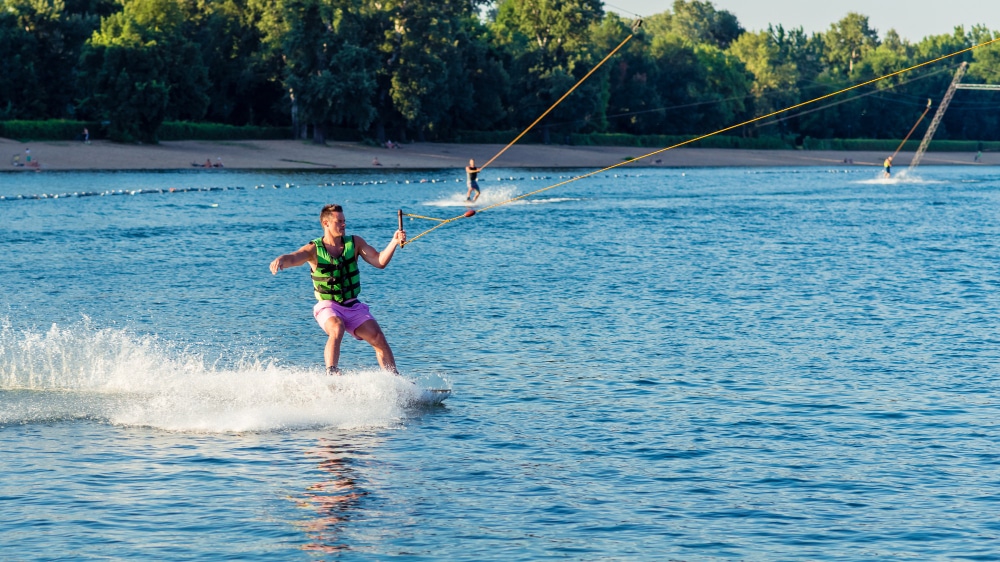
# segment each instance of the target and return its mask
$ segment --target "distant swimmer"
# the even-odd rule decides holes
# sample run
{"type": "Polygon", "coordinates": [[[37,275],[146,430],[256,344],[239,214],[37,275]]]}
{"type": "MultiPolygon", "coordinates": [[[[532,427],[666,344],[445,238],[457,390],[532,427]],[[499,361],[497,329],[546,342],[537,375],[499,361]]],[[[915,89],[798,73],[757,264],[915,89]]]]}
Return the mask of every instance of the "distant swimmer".
{"type": "Polygon", "coordinates": [[[475,167],[475,163],[474,159],[470,159],[469,164],[465,169],[467,176],[467,182],[468,190],[466,200],[472,202],[476,201],[481,193],[478,184],[477,179],[480,169],[475,167]]]}
{"type": "Polygon", "coordinates": [[[323,352],[328,375],[339,375],[340,346],[345,331],[356,339],[366,341],[374,348],[380,368],[398,374],[393,354],[382,330],[370,312],[368,306],[357,299],[361,288],[357,260],[359,256],[375,268],[384,269],[392,258],[397,247],[401,247],[407,237],[402,227],[396,231],[392,239],[383,251],[379,252],[359,236],[345,234],[346,222],[341,205],[325,205],[319,214],[324,236],[313,240],[294,252],[276,257],[269,266],[273,275],[286,268],[309,264],[314,288],[314,295],[318,302],[313,309],[314,318],[329,337],[323,352]]]}
{"type": "Polygon", "coordinates": [[[884,170],[884,178],[891,178],[891,173],[892,155],[885,160],[883,164],[884,170]]]}

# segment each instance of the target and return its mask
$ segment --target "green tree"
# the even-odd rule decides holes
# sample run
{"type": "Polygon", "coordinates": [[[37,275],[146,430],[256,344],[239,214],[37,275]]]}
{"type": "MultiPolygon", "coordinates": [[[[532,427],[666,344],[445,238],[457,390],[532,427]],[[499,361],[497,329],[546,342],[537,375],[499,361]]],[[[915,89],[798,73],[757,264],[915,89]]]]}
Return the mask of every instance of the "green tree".
{"type": "Polygon", "coordinates": [[[454,37],[460,26],[456,19],[461,14],[456,11],[457,6],[449,0],[423,3],[404,0],[390,0],[388,13],[391,26],[385,33],[385,40],[381,45],[383,53],[388,57],[384,69],[388,84],[388,94],[393,110],[401,116],[408,128],[417,131],[418,137],[433,132],[454,105],[456,90],[452,87],[461,73],[460,59],[454,37]]]}
{"type": "Polygon", "coordinates": [[[292,124],[295,129],[295,139],[301,136],[298,122],[292,122],[295,113],[289,91],[285,82],[286,74],[285,66],[287,59],[284,48],[290,25],[286,18],[287,14],[285,3],[289,0],[246,0],[246,24],[252,26],[259,43],[251,51],[250,60],[255,68],[259,70],[263,84],[260,98],[256,98],[252,107],[257,111],[273,116],[274,122],[292,124]]]}
{"type": "MultiPolygon", "coordinates": [[[[650,52],[651,36],[640,27],[626,47],[607,63],[609,84],[608,118],[610,130],[635,134],[655,134],[662,132],[667,113],[657,85],[660,81],[660,68],[650,52]]],[[[613,13],[609,13],[595,33],[594,38],[598,50],[610,52],[629,32],[629,24],[613,13]]]]}
{"type": "Polygon", "coordinates": [[[374,96],[375,90],[375,52],[360,45],[364,28],[358,4],[352,0],[292,0],[285,4],[285,17],[290,27],[283,40],[285,57],[285,83],[290,93],[298,119],[313,125],[315,143],[325,143],[325,130],[328,125],[345,125],[366,129],[375,118],[374,96]]]}
{"type": "MultiPolygon", "coordinates": [[[[983,117],[982,112],[966,110],[968,101],[977,97],[966,91],[958,91],[935,134],[935,139],[957,139],[966,138],[965,133],[969,124],[983,117]]],[[[964,27],[958,26],[949,34],[932,35],[924,38],[913,46],[916,62],[928,60],[972,46],[970,37],[965,33],[964,27]]],[[[940,101],[953,79],[955,71],[960,63],[973,61],[973,53],[967,52],[952,58],[941,66],[927,71],[932,76],[920,81],[919,86],[922,97],[931,97],[936,104],[940,101]],[[934,72],[934,70],[943,70],[943,72],[934,72]]]]}
{"type": "Polygon", "coordinates": [[[452,81],[457,90],[454,109],[449,113],[452,125],[457,129],[476,130],[490,130],[507,127],[509,109],[507,105],[510,95],[510,76],[506,67],[510,59],[503,49],[493,43],[489,28],[471,14],[464,19],[465,24],[456,38],[463,47],[461,51],[462,60],[460,72],[452,81]]]}
{"type": "Polygon", "coordinates": [[[735,15],[725,10],[718,11],[711,2],[698,0],[675,0],[673,6],[673,13],[670,19],[670,28],[673,32],[695,44],[709,44],[724,50],[744,32],[735,15]]]}
{"type": "Polygon", "coordinates": [[[644,20],[643,27],[651,38],[649,52],[656,70],[647,75],[653,78],[654,88],[659,94],[664,110],[657,125],[661,134],[702,134],[733,124],[737,118],[746,116],[748,108],[745,99],[750,93],[752,77],[741,60],[724,49],[744,32],[735,17],[729,12],[716,10],[710,2],[675,0],[672,11],[654,15],[644,20]]]}
{"type": "Polygon", "coordinates": [[[822,35],[826,48],[825,57],[832,75],[847,77],[853,72],[855,64],[870,51],[878,46],[878,39],[877,32],[869,26],[868,17],[857,13],[851,12],[841,20],[831,25],[830,29],[822,35]]]}
{"type": "MultiPolygon", "coordinates": [[[[971,39],[966,34],[963,26],[958,26],[953,29],[952,33],[927,36],[915,44],[913,48],[914,56],[921,61],[928,60],[972,46],[971,39]]],[[[953,64],[962,61],[972,61],[972,53],[965,53],[949,60],[953,64]]]]}
{"type": "Polygon", "coordinates": [[[35,39],[20,26],[15,15],[9,12],[0,12],[0,76],[4,76],[0,81],[0,120],[43,118],[48,115],[44,102],[45,89],[36,68],[39,62],[34,47],[35,39]]]}
{"type": "Polygon", "coordinates": [[[643,18],[641,28],[645,35],[649,36],[650,39],[658,37],[663,37],[669,34],[673,34],[673,30],[671,29],[672,15],[668,10],[660,13],[654,14],[647,17],[643,18]]]}
{"type": "MultiPolygon", "coordinates": [[[[31,92],[31,102],[18,104],[23,110],[23,117],[37,118],[56,117],[73,117],[75,112],[74,100],[77,96],[73,82],[64,78],[72,75],[78,62],[82,45],[86,39],[99,25],[99,18],[96,14],[71,12],[63,0],[6,0],[2,3],[7,15],[14,17],[17,27],[24,32],[18,34],[24,43],[22,48],[12,47],[20,53],[20,61],[27,65],[26,71],[32,74],[27,83],[39,83],[42,90],[31,92]]],[[[81,5],[86,9],[90,9],[90,5],[81,5]]],[[[3,77],[9,80],[10,74],[3,77]]]]}
{"type": "Polygon", "coordinates": [[[205,120],[235,125],[256,124],[282,124],[288,122],[287,110],[283,105],[285,90],[280,80],[281,70],[280,48],[270,51],[264,46],[262,30],[259,23],[262,16],[260,3],[252,0],[195,0],[196,6],[189,20],[196,31],[193,40],[198,44],[209,78],[209,87],[206,93],[209,99],[205,120]]]}
{"type": "Polygon", "coordinates": [[[157,132],[164,119],[198,120],[204,115],[208,102],[208,77],[197,45],[189,39],[188,16],[175,0],[127,0],[122,10],[102,20],[101,28],[88,42],[81,59],[80,80],[89,94],[82,104],[93,114],[110,121],[109,134],[114,140],[127,141],[157,142],[157,132]]]}
{"type": "MultiPolygon", "coordinates": [[[[963,94],[975,94],[968,96],[972,115],[966,118],[963,132],[968,138],[980,140],[1000,140],[1000,115],[995,109],[998,98],[997,92],[983,91],[963,91],[963,94]]],[[[973,61],[969,67],[966,81],[993,84],[1000,84],[1000,42],[973,50],[973,61]]],[[[977,45],[1000,36],[1000,32],[991,31],[984,26],[974,26],[969,34],[972,44],[977,45]]]]}
{"type": "MultiPolygon", "coordinates": [[[[903,88],[904,84],[919,75],[911,74],[886,79],[878,82],[872,88],[883,92],[883,95],[867,96],[852,104],[856,110],[858,129],[854,136],[892,139],[904,137],[913,124],[913,120],[921,115],[926,106],[925,99],[908,97],[904,99],[899,97],[901,91],[916,92],[918,87],[903,88]]],[[[876,48],[869,50],[855,66],[852,76],[853,81],[864,81],[887,75],[912,65],[911,46],[900,38],[895,30],[890,29],[886,34],[885,38],[876,48]]]]}
{"type": "Polygon", "coordinates": [[[599,22],[603,15],[602,3],[598,0],[505,0],[499,5],[494,28],[520,49],[534,48],[550,53],[558,60],[564,59],[570,54],[579,50],[588,44],[591,25],[599,22]],[[523,44],[526,38],[532,47],[523,44]],[[516,38],[518,34],[524,39],[516,38]]]}
{"type": "Polygon", "coordinates": [[[729,126],[748,117],[747,109],[745,101],[749,96],[752,86],[753,77],[739,59],[712,45],[703,44],[695,47],[695,53],[705,78],[695,86],[694,97],[701,101],[712,102],[709,110],[703,111],[698,124],[698,132],[709,132],[729,126]]]}
{"type": "Polygon", "coordinates": [[[744,115],[746,110],[744,99],[748,96],[752,78],[737,58],[712,45],[704,44],[694,45],[670,31],[664,35],[655,36],[649,50],[655,65],[653,88],[659,93],[664,112],[658,124],[660,134],[702,134],[732,124],[738,116],[744,115]]]}
{"type": "MultiPolygon", "coordinates": [[[[985,83],[1000,84],[1000,41],[973,51],[973,61],[968,70],[968,74],[970,78],[981,81],[985,83]]],[[[971,35],[972,43],[977,45],[996,38],[1000,38],[1000,32],[992,32],[984,26],[977,26],[972,29],[971,35]]]]}
{"type": "MultiPolygon", "coordinates": [[[[499,41],[512,51],[511,74],[520,78],[512,85],[513,121],[520,127],[531,123],[591,70],[601,57],[595,54],[591,34],[596,32],[602,16],[600,0],[506,0],[499,6],[493,28],[499,41]]],[[[596,72],[553,110],[541,127],[547,142],[550,132],[566,133],[578,130],[603,131],[606,127],[606,111],[608,96],[607,67],[596,72]]]]}
{"type": "MultiPolygon", "coordinates": [[[[863,79],[883,76],[910,66],[912,58],[912,50],[907,42],[902,40],[894,29],[890,29],[887,33],[885,39],[876,47],[868,51],[858,64],[859,69],[855,76],[863,79]]],[[[879,88],[886,88],[892,86],[894,82],[885,81],[878,84],[879,88]]],[[[895,82],[906,79],[900,76],[895,82]]]]}
{"type": "Polygon", "coordinates": [[[782,50],[783,45],[775,38],[776,34],[784,31],[772,29],[753,33],[744,33],[729,46],[729,53],[737,57],[753,76],[752,91],[756,113],[766,114],[791,105],[798,100],[799,94],[798,89],[799,75],[796,63],[782,50]]]}

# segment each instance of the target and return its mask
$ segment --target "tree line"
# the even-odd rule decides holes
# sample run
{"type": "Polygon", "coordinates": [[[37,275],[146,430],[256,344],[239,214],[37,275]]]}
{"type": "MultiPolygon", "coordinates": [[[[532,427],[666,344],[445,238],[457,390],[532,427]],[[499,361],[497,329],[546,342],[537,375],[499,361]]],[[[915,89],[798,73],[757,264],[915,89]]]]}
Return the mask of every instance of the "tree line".
{"type": "MultiPolygon", "coordinates": [[[[375,140],[448,140],[466,131],[518,130],[530,123],[632,32],[635,23],[605,9],[601,0],[165,0],[0,0],[0,120],[72,119],[105,122],[110,139],[153,143],[164,120],[291,127],[296,138],[310,137],[321,143],[334,131],[348,129],[375,140]]],[[[577,132],[678,135],[702,134],[998,37],[982,24],[909,43],[891,29],[880,36],[863,14],[850,13],[820,34],[774,25],[763,31],[746,31],[733,14],[701,0],[675,0],[671,9],[645,19],[628,44],[551,113],[539,127],[546,141],[577,132]]],[[[939,102],[959,62],[970,62],[965,82],[1000,83],[1000,48],[990,46],[743,128],[734,135],[890,139],[903,138],[930,99],[939,102]]],[[[942,139],[1000,140],[1000,96],[990,91],[960,91],[937,134],[942,139]]]]}

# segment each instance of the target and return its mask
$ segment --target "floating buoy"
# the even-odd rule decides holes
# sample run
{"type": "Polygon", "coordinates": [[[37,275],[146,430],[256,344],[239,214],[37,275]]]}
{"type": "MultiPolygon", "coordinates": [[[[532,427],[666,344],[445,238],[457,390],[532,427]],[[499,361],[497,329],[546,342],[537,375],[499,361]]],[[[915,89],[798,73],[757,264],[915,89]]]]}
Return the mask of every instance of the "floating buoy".
{"type": "Polygon", "coordinates": [[[464,213],[464,217],[471,217],[475,215],[476,213],[477,212],[473,209],[469,209],[464,213]]]}

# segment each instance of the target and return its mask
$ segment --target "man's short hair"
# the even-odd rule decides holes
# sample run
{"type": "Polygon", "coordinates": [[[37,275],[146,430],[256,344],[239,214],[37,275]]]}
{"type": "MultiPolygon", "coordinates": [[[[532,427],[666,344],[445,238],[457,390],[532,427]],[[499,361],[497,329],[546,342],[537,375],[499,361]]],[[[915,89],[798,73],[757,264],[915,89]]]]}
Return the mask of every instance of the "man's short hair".
{"type": "Polygon", "coordinates": [[[320,214],[320,218],[321,222],[330,215],[334,213],[342,213],[343,211],[342,206],[335,204],[326,204],[322,209],[320,214]]]}

